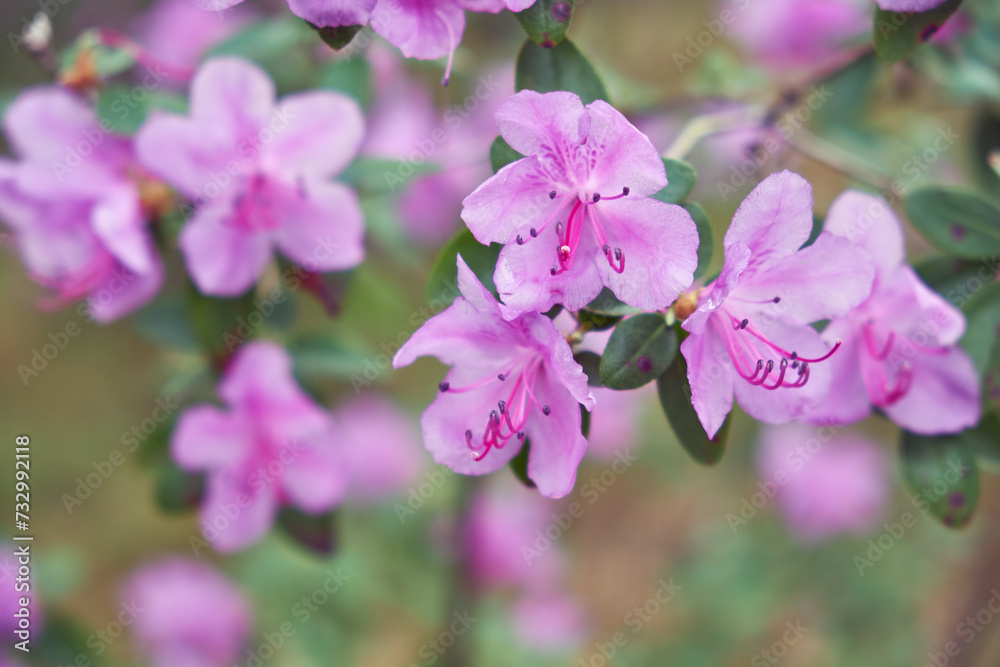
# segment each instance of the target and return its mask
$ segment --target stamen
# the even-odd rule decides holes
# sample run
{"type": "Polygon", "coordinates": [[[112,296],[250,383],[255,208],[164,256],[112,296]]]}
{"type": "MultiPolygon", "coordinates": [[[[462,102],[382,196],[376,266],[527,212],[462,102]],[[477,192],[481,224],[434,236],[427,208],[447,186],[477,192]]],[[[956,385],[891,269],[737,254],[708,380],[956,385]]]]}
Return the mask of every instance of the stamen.
{"type": "Polygon", "coordinates": [[[524,241],[522,234],[518,234],[516,238],[516,244],[519,245],[523,245],[524,241]]]}
{"type": "Polygon", "coordinates": [[[550,191],[549,196],[550,200],[554,200],[556,198],[557,194],[558,193],[554,190],[552,191],[550,191]]]}
{"type": "Polygon", "coordinates": [[[498,405],[499,411],[501,415],[505,415],[506,413],[506,408],[507,402],[502,399],[498,401],[498,405]]]}
{"type": "Polygon", "coordinates": [[[779,376],[773,385],[762,385],[764,389],[774,390],[782,386],[788,364],[788,360],[782,357],[779,367],[779,376]]]}
{"type": "Polygon", "coordinates": [[[497,376],[500,381],[505,381],[506,377],[505,377],[504,373],[499,373],[498,376],[497,376]]]}
{"type": "Polygon", "coordinates": [[[450,387],[450,383],[446,381],[443,381],[439,383],[439,391],[443,393],[448,391],[450,387]]]}
{"type": "Polygon", "coordinates": [[[436,15],[445,26],[447,30],[449,41],[449,53],[445,72],[442,79],[442,86],[447,87],[449,83],[453,64],[455,51],[457,47],[454,32],[449,22],[442,16],[441,12],[435,10],[436,15]]]}
{"type": "Polygon", "coordinates": [[[596,193],[593,195],[593,199],[594,203],[596,203],[600,201],[601,197],[600,193],[596,193]]]}
{"type": "Polygon", "coordinates": [[[542,411],[545,416],[549,416],[551,414],[551,410],[550,406],[546,405],[542,405],[542,411]]]}
{"type": "Polygon", "coordinates": [[[534,238],[538,236],[538,232],[537,231],[533,226],[529,231],[531,237],[534,238]]]}

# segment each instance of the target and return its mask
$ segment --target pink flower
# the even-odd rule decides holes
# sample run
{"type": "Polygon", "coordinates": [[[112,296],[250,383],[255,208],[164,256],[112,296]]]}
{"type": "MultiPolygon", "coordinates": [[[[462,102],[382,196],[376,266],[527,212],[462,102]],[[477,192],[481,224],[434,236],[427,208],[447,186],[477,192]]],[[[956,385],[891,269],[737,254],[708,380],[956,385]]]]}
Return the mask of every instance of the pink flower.
{"type": "Polygon", "coordinates": [[[883,10],[897,12],[926,12],[944,3],[947,0],[878,0],[878,4],[883,10]]]}
{"type": "Polygon", "coordinates": [[[830,397],[808,414],[810,419],[851,423],[869,415],[873,404],[899,425],[913,432],[929,435],[957,432],[977,424],[980,416],[980,387],[972,361],[956,344],[965,332],[965,316],[922,282],[911,267],[905,264],[905,243],[901,223],[884,200],[864,193],[847,191],[834,202],[825,221],[825,230],[865,249],[875,261],[875,283],[869,299],[845,316],[830,323],[823,333],[824,340],[842,339],[844,348],[829,362],[833,378],[830,397]]]}
{"type": "MultiPolygon", "coordinates": [[[[15,587],[19,564],[19,558],[15,554],[18,546],[24,546],[24,542],[15,542],[6,540],[1,543],[3,548],[2,565],[0,565],[0,583],[3,589],[0,595],[0,630],[9,641],[18,642],[24,640],[15,634],[23,617],[15,616],[22,608],[19,600],[23,597],[29,597],[28,609],[30,614],[29,625],[31,638],[30,642],[31,648],[35,646],[36,638],[41,636],[44,623],[39,601],[40,597],[37,584],[33,581],[30,591],[18,591],[15,587]]],[[[0,667],[4,667],[3,657],[0,653],[0,667]]]]}
{"type": "Polygon", "coordinates": [[[134,21],[134,31],[140,41],[152,55],[174,66],[194,68],[202,57],[210,48],[226,39],[245,25],[251,14],[243,8],[222,13],[202,9],[190,0],[159,0],[134,21]]]}
{"type": "Polygon", "coordinates": [[[521,644],[527,647],[548,651],[574,649],[586,638],[586,625],[579,604],[570,596],[559,593],[528,593],[520,598],[514,603],[511,613],[515,632],[521,644]]]}
{"type": "Polygon", "coordinates": [[[203,533],[218,551],[234,551],[253,543],[267,532],[281,505],[289,504],[316,515],[337,506],[347,490],[349,475],[345,460],[336,446],[337,435],[332,418],[303,393],[293,379],[291,358],[280,346],[269,342],[253,342],[242,347],[233,358],[217,390],[227,409],[204,404],[187,409],[181,417],[171,440],[171,454],[179,466],[190,471],[206,471],[207,489],[201,512],[203,533]]]}
{"type": "Polygon", "coordinates": [[[82,297],[88,297],[90,313],[97,321],[108,322],[128,314],[153,298],[162,283],[162,266],[146,224],[146,216],[140,198],[140,187],[145,177],[136,164],[129,140],[109,133],[88,104],[69,90],[55,86],[42,86],[24,92],[8,107],[3,120],[5,134],[21,160],[17,163],[0,158],[0,214],[14,232],[16,246],[33,279],[53,292],[52,306],[60,306],[82,297]]]}
{"type": "Polygon", "coordinates": [[[734,392],[742,408],[756,419],[769,423],[782,423],[802,415],[806,409],[825,397],[830,382],[827,374],[812,374],[811,367],[835,355],[840,343],[828,347],[807,323],[843,315],[863,301],[871,290],[874,270],[867,254],[846,240],[829,233],[821,234],[813,245],[799,249],[810,235],[813,224],[811,186],[799,175],[786,171],[769,176],[749,194],[737,211],[724,239],[725,263],[719,277],[699,294],[698,308],[682,325],[690,334],[680,347],[687,362],[693,405],[707,434],[714,436],[731,410],[734,392]]]}
{"type": "Polygon", "coordinates": [[[230,57],[211,60],[200,68],[192,83],[190,116],[157,112],[147,121],[136,136],[137,152],[143,164],[169,182],[198,207],[180,234],[180,247],[193,280],[203,293],[233,297],[251,288],[269,261],[274,247],[309,271],[336,271],[355,267],[363,258],[363,217],[356,194],[344,185],[329,181],[354,159],[363,138],[364,123],[359,106],[351,98],[334,92],[314,91],[292,95],[275,104],[273,83],[261,69],[246,61],[230,57]]]}
{"type": "Polygon", "coordinates": [[[526,156],[501,170],[465,199],[462,217],[480,243],[506,243],[496,267],[495,282],[504,302],[515,309],[545,311],[558,302],[573,311],[585,306],[606,286],[628,305],[651,310],[667,307],[690,284],[697,261],[698,235],[693,221],[683,208],[650,198],[667,184],[663,163],[651,143],[618,112],[601,100],[584,106],[577,95],[566,92],[539,93],[526,90],[513,95],[497,109],[496,118],[502,136],[516,150],[526,156]]]}
{"type": "Polygon", "coordinates": [[[735,15],[732,27],[734,37],[759,60],[772,67],[793,67],[814,64],[841,51],[848,42],[871,32],[871,0],[754,0],[749,2],[727,2],[722,5],[735,15]]]}
{"type": "Polygon", "coordinates": [[[424,324],[397,353],[392,363],[397,368],[408,365],[421,356],[431,355],[453,367],[440,386],[440,394],[424,413],[421,421],[426,445],[436,461],[462,474],[482,475],[502,468],[518,453],[525,435],[532,441],[527,472],[543,495],[560,498],[573,488],[577,467],[587,446],[581,432],[580,402],[589,410],[594,404],[583,370],[574,360],[568,343],[546,316],[532,312],[518,314],[495,300],[459,256],[458,261],[458,285],[462,295],[449,308],[424,324]]]}
{"type": "Polygon", "coordinates": [[[250,604],[237,588],[212,568],[202,563],[179,558],[170,558],[147,565],[132,575],[123,592],[123,608],[135,609],[132,630],[136,642],[153,667],[225,667],[237,661],[249,637],[252,625],[250,604]]]}
{"type": "Polygon", "coordinates": [[[800,424],[789,424],[781,427],[766,427],[761,434],[761,445],[758,455],[758,469],[764,482],[776,485],[778,503],[790,528],[802,541],[815,542],[841,534],[865,534],[878,526],[885,509],[889,493],[888,470],[884,454],[875,442],[859,437],[845,434],[822,441],[816,430],[800,424]]]}
{"type": "Polygon", "coordinates": [[[422,466],[421,450],[415,422],[392,402],[382,397],[366,396],[339,406],[333,415],[342,432],[342,446],[351,476],[349,496],[352,500],[360,502],[374,502],[404,490],[415,480],[422,466]]]}

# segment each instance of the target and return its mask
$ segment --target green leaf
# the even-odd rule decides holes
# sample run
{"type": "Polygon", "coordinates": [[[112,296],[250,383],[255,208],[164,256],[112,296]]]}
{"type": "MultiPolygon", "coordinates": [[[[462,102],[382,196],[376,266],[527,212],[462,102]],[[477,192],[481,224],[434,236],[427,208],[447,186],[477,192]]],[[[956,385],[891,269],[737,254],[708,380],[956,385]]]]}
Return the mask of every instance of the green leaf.
{"type": "Polygon", "coordinates": [[[134,315],[131,319],[132,326],[141,336],[159,345],[182,351],[199,351],[199,341],[188,318],[188,306],[184,298],[176,295],[166,295],[157,299],[134,315]]]}
{"type": "Polygon", "coordinates": [[[332,60],[322,67],[317,87],[342,92],[353,97],[363,106],[368,106],[372,96],[372,79],[371,68],[367,60],[362,58],[332,60]]]}
{"type": "Polygon", "coordinates": [[[315,33],[306,22],[290,14],[264,19],[252,23],[228,39],[212,48],[205,58],[223,55],[232,55],[250,60],[263,67],[274,80],[280,94],[315,86],[317,75],[317,61],[315,57],[315,33]]]}
{"type": "Polygon", "coordinates": [[[320,514],[308,514],[291,506],[284,506],[280,512],[278,518],[278,524],[286,534],[302,547],[311,552],[320,556],[330,556],[334,551],[335,547],[334,512],[328,512],[320,514]]]}
{"type": "Polygon", "coordinates": [[[547,50],[528,39],[521,48],[516,64],[515,87],[517,91],[528,89],[543,93],[557,91],[568,91],[577,94],[586,105],[598,99],[607,100],[608,96],[605,87],[591,64],[580,52],[568,38],[556,46],[547,50]]]}
{"type": "Polygon", "coordinates": [[[699,238],[699,245],[697,253],[698,263],[693,277],[696,281],[703,276],[711,264],[714,246],[714,233],[706,212],[699,204],[687,202],[681,205],[689,214],[695,222],[699,238]]]}
{"type": "Polygon", "coordinates": [[[587,331],[603,331],[614,327],[623,317],[619,315],[612,315],[591,311],[585,308],[579,311],[576,316],[580,324],[585,326],[587,331]]]}
{"type": "Polygon", "coordinates": [[[674,361],[657,382],[657,386],[660,403],[669,424],[681,445],[695,461],[704,465],[713,465],[720,461],[724,453],[731,417],[731,413],[719,429],[714,438],[709,438],[700,421],[692,403],[692,394],[687,375],[687,364],[682,354],[678,354],[674,361]]]}
{"type": "Polygon", "coordinates": [[[500,244],[483,245],[477,242],[469,230],[463,230],[442,250],[433,267],[425,289],[425,295],[429,301],[439,300],[449,305],[460,294],[457,285],[457,270],[456,257],[460,254],[485,287],[496,294],[493,275],[499,253],[502,248],[500,244]]]}
{"type": "Polygon", "coordinates": [[[407,184],[412,177],[438,171],[438,167],[432,163],[415,164],[409,161],[400,161],[366,157],[358,157],[337,179],[368,194],[389,194],[397,192],[407,184]]]}
{"type": "Polygon", "coordinates": [[[511,460],[509,464],[511,470],[514,475],[522,484],[528,488],[533,489],[537,488],[536,485],[530,478],[527,473],[530,450],[530,443],[529,439],[525,438],[520,450],[511,460]]]}
{"type": "Polygon", "coordinates": [[[574,356],[574,360],[581,365],[588,379],[588,385],[592,387],[602,387],[599,373],[601,356],[591,351],[577,352],[574,356]]]}
{"type": "Polygon", "coordinates": [[[654,313],[642,313],[624,320],[616,326],[608,342],[600,364],[600,378],[603,385],[612,389],[621,390],[636,389],[656,379],[668,368],[676,355],[678,347],[676,332],[672,327],[668,327],[662,314],[654,313]]]}
{"type": "Polygon", "coordinates": [[[970,356],[980,377],[986,377],[989,369],[1000,351],[1000,290],[1000,283],[991,283],[984,286],[980,283],[981,289],[971,298],[965,310],[968,320],[965,333],[961,341],[961,346],[970,356]]]}
{"type": "Polygon", "coordinates": [[[200,504],[205,492],[205,475],[201,473],[191,473],[180,468],[172,462],[167,461],[160,466],[156,481],[156,503],[159,509],[169,514],[177,514],[186,512],[196,507],[200,504]]]}
{"type": "Polygon", "coordinates": [[[1000,211],[988,202],[973,194],[952,188],[938,187],[920,188],[905,198],[904,203],[906,215],[915,228],[936,248],[949,255],[970,259],[975,259],[1000,252],[1000,211]]]}
{"type": "Polygon", "coordinates": [[[494,173],[499,172],[503,167],[525,157],[516,151],[504,140],[502,136],[497,136],[491,145],[490,150],[490,159],[492,168],[494,173]]]}
{"type": "Polygon", "coordinates": [[[321,27],[307,21],[308,25],[316,31],[322,40],[334,50],[339,50],[348,45],[363,28],[363,25],[333,26],[321,27]]]}
{"type": "Polygon", "coordinates": [[[164,109],[179,113],[185,111],[186,104],[182,97],[156,90],[147,90],[141,87],[118,85],[111,85],[101,89],[98,94],[97,113],[102,123],[107,125],[109,130],[116,133],[130,135],[135,133],[153,109],[164,109]]]}
{"type": "Polygon", "coordinates": [[[927,510],[947,527],[956,528],[966,525],[970,520],[976,505],[979,493],[979,472],[975,459],[975,451],[970,442],[959,436],[927,437],[903,431],[901,449],[903,474],[910,487],[917,495],[913,502],[923,510],[927,510]]]}
{"type": "Polygon", "coordinates": [[[630,306],[619,300],[609,288],[604,287],[595,299],[586,306],[585,310],[590,313],[616,317],[621,317],[638,313],[640,310],[630,306]]]}
{"type": "Polygon", "coordinates": [[[550,48],[562,42],[568,29],[573,8],[573,0],[566,1],[538,0],[531,7],[515,14],[517,19],[531,40],[540,46],[550,48]]]}
{"type": "Polygon", "coordinates": [[[363,355],[345,347],[329,337],[304,337],[290,343],[287,347],[289,353],[292,358],[295,377],[303,382],[309,382],[316,379],[329,378],[341,379],[364,373],[365,367],[363,355]]]}
{"type": "Polygon", "coordinates": [[[961,437],[970,443],[980,462],[985,461],[991,472],[1000,472],[1000,416],[993,412],[985,412],[979,425],[962,433],[961,437]]]}
{"type": "Polygon", "coordinates": [[[697,180],[696,170],[688,162],[666,158],[662,158],[668,181],[668,185],[652,196],[654,198],[665,203],[679,204],[692,192],[697,180]]]}
{"type": "Polygon", "coordinates": [[[914,13],[909,12],[903,13],[886,11],[875,7],[873,36],[877,57],[884,63],[894,63],[903,59],[931,38],[951,15],[959,8],[963,0],[948,0],[943,4],[926,12],[914,13]]]}

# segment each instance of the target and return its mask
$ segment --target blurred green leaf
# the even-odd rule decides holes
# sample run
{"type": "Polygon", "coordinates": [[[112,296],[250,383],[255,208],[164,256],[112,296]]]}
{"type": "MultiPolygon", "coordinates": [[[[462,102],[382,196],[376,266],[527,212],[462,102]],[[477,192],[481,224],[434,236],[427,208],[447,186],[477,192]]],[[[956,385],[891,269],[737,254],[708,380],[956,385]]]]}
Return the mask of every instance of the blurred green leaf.
{"type": "Polygon", "coordinates": [[[961,346],[968,353],[981,377],[986,376],[991,363],[995,359],[1000,348],[1000,283],[993,282],[982,287],[969,301],[965,311],[968,319],[965,334],[961,341],[961,346]]]}
{"type": "Polygon", "coordinates": [[[168,514],[175,514],[184,513],[195,508],[200,504],[205,492],[205,475],[201,473],[193,473],[183,470],[171,461],[165,461],[160,465],[156,478],[156,503],[158,508],[168,514]]]}
{"type": "Polygon", "coordinates": [[[636,389],[656,379],[666,370],[676,356],[678,345],[675,329],[667,326],[664,316],[658,313],[643,313],[625,319],[616,326],[608,342],[600,363],[600,378],[603,385],[612,389],[621,390],[636,389]]]}
{"type": "Polygon", "coordinates": [[[517,19],[531,40],[540,46],[550,48],[562,42],[568,29],[573,9],[573,1],[538,0],[531,7],[515,14],[517,19]]]}
{"type": "Polygon", "coordinates": [[[901,453],[904,478],[917,496],[914,501],[922,510],[926,509],[947,527],[956,528],[966,525],[970,520],[977,503],[979,492],[979,472],[975,459],[975,452],[971,443],[959,435],[953,436],[927,437],[904,431],[902,435],[901,453]]]}
{"type": "Polygon", "coordinates": [[[657,381],[657,386],[660,403],[669,424],[681,445],[695,461],[704,465],[713,465],[720,461],[724,453],[731,417],[731,413],[719,429],[714,438],[709,438],[700,421],[692,403],[692,394],[687,374],[687,364],[682,354],[677,354],[673,362],[657,381]]]}
{"type": "Polygon", "coordinates": [[[622,315],[613,315],[592,311],[585,308],[579,311],[576,316],[580,324],[585,326],[588,331],[603,331],[612,328],[622,319],[622,315]]]}
{"type": "Polygon", "coordinates": [[[366,59],[362,58],[332,60],[322,67],[318,84],[319,88],[342,92],[353,97],[363,106],[368,106],[372,96],[372,80],[371,67],[366,59]]]}
{"type": "Polygon", "coordinates": [[[600,378],[600,363],[601,357],[599,354],[589,351],[581,351],[574,354],[574,360],[581,365],[588,379],[589,386],[594,387],[598,387],[602,386],[600,378]]]}
{"type": "Polygon", "coordinates": [[[714,246],[714,236],[711,224],[705,211],[699,204],[689,202],[682,205],[695,222],[699,238],[699,244],[697,253],[698,263],[693,277],[696,281],[703,276],[711,264],[714,246]]]}
{"type": "Polygon", "coordinates": [[[334,50],[339,50],[348,45],[363,28],[364,26],[360,25],[338,26],[331,26],[321,27],[307,21],[306,23],[314,30],[318,33],[321,39],[334,50]]]}
{"type": "Polygon", "coordinates": [[[198,337],[192,328],[188,315],[188,305],[182,296],[167,294],[158,298],[130,318],[132,326],[139,335],[158,345],[184,351],[196,351],[200,349],[198,337]]]}
{"type": "Polygon", "coordinates": [[[292,358],[295,377],[304,382],[322,378],[342,379],[365,372],[364,358],[356,351],[346,348],[330,337],[309,336],[297,339],[288,344],[287,349],[292,358]]]}
{"type": "Polygon", "coordinates": [[[525,157],[516,151],[504,140],[502,136],[497,136],[491,145],[490,150],[490,159],[492,168],[494,173],[499,172],[503,167],[525,157]]]}
{"type": "Polygon", "coordinates": [[[609,316],[619,317],[639,313],[639,309],[630,306],[619,300],[608,287],[604,287],[595,299],[586,306],[585,310],[591,313],[609,316]]]}
{"type": "Polygon", "coordinates": [[[471,232],[466,229],[457,234],[441,252],[433,267],[425,289],[425,295],[429,301],[440,300],[449,305],[459,294],[457,283],[457,270],[456,257],[460,254],[485,287],[496,294],[493,277],[497,259],[502,248],[500,244],[483,245],[476,241],[471,232]]]}
{"type": "Polygon", "coordinates": [[[961,435],[963,439],[970,443],[980,461],[985,461],[991,467],[994,472],[1000,472],[1000,415],[994,412],[985,412],[979,425],[972,429],[964,431],[961,435]]]}
{"type": "Polygon", "coordinates": [[[280,94],[314,86],[318,77],[317,63],[314,57],[315,33],[306,22],[288,13],[260,20],[250,24],[230,38],[212,48],[205,58],[226,55],[237,56],[254,62],[265,69],[274,80],[280,94]]]}
{"type": "Polygon", "coordinates": [[[926,12],[914,13],[902,13],[886,11],[876,6],[873,35],[877,57],[884,63],[894,63],[903,59],[923,44],[930,40],[946,21],[962,4],[962,0],[948,0],[943,4],[926,12]]]}
{"type": "Polygon", "coordinates": [[[662,158],[666,173],[668,185],[652,196],[656,199],[665,203],[679,204],[690,194],[697,182],[697,175],[693,166],[686,162],[667,158],[662,158]]]}
{"type": "Polygon", "coordinates": [[[879,72],[878,62],[874,54],[869,53],[852,62],[822,82],[821,85],[829,89],[828,99],[815,111],[815,122],[829,128],[842,128],[850,130],[862,127],[870,111],[875,79],[879,72]]]}
{"type": "Polygon", "coordinates": [[[281,529],[298,544],[307,550],[317,555],[324,557],[330,556],[334,552],[336,544],[335,535],[335,512],[329,512],[318,514],[308,514],[296,508],[289,506],[285,506],[280,510],[277,522],[281,529]]]}
{"type": "Polygon", "coordinates": [[[408,161],[398,161],[362,156],[355,160],[340,176],[338,180],[353,186],[367,194],[377,194],[398,193],[416,176],[438,172],[438,166],[428,162],[418,164],[408,161]]]}
{"type": "Polygon", "coordinates": [[[608,96],[605,87],[593,67],[568,38],[553,48],[544,48],[527,39],[521,49],[516,62],[515,90],[528,89],[543,93],[555,91],[568,91],[577,94],[586,105],[598,99],[607,100],[608,96]]]}
{"type": "Polygon", "coordinates": [[[511,460],[509,466],[515,477],[525,486],[532,489],[536,488],[536,484],[532,481],[528,475],[528,463],[531,445],[529,439],[525,438],[519,452],[511,460]]]}
{"type": "Polygon", "coordinates": [[[971,193],[951,188],[939,187],[920,188],[905,198],[904,203],[906,215],[915,228],[933,245],[946,254],[969,259],[975,259],[1000,252],[1000,211],[988,202],[971,193]]]}
{"type": "Polygon", "coordinates": [[[183,114],[186,108],[186,101],[180,96],[155,90],[149,90],[139,87],[116,84],[104,87],[99,91],[96,110],[102,124],[112,132],[128,135],[134,134],[142,124],[153,109],[162,109],[183,114]]]}

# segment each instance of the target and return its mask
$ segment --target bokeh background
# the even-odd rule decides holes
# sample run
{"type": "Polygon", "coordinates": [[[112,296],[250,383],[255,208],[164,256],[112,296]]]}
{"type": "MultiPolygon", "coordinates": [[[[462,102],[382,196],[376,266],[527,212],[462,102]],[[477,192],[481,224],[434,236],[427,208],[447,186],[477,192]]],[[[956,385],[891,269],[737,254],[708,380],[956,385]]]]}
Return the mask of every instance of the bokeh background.
{"type": "MultiPolygon", "coordinates": [[[[729,519],[760,487],[760,427],[737,412],[725,458],[715,469],[700,467],[681,450],[650,391],[639,391],[620,409],[593,417],[606,444],[580,468],[576,492],[562,501],[544,501],[543,530],[574,501],[585,509],[532,567],[545,570],[574,608],[525,613],[519,586],[470,584],[456,593],[456,582],[471,575],[461,544],[471,484],[438,468],[420,448],[421,469],[408,486],[377,502],[346,506],[337,514],[338,548],[329,558],[309,553],[277,529],[256,546],[224,558],[206,549],[196,558],[218,566],[252,601],[255,628],[247,647],[254,649],[288,620],[297,630],[265,663],[274,666],[432,664],[421,649],[445,630],[454,612],[468,608],[478,621],[436,662],[473,665],[603,665],[601,653],[620,631],[628,640],[611,661],[620,665],[924,665],[954,640],[962,647],[948,665],[992,665],[1000,657],[1000,621],[985,625],[968,644],[956,626],[984,607],[1000,584],[1000,499],[994,477],[984,474],[977,516],[965,530],[950,531],[916,508],[897,468],[898,429],[877,416],[843,431],[873,440],[884,465],[884,502],[871,503],[868,528],[811,540],[786,519],[779,499],[770,500],[742,525],[729,519]],[[304,623],[292,613],[295,603],[321,587],[331,568],[349,572],[348,582],[304,623]],[[856,560],[907,511],[916,522],[862,573],[856,560]],[[585,496],[584,483],[611,470],[612,452],[627,449],[638,458],[603,491],[585,496]],[[633,609],[653,599],[665,580],[680,589],[636,630],[633,609]],[[442,481],[421,507],[400,521],[399,504],[438,472],[442,481]],[[788,642],[788,623],[809,629],[788,642]],[[539,642],[533,627],[554,640],[539,642]]],[[[32,437],[33,571],[49,643],[39,665],[70,664],[81,655],[99,665],[148,665],[126,632],[99,652],[87,640],[119,616],[123,582],[142,564],[171,554],[194,558],[189,539],[200,532],[195,512],[167,513],[157,504],[158,467],[144,447],[131,454],[80,505],[67,508],[65,499],[166,396],[205,398],[194,385],[205,364],[154,313],[99,327],[71,309],[47,313],[37,307],[43,291],[28,278],[5,236],[0,238],[0,421],[9,453],[2,469],[12,471],[14,434],[32,437]],[[82,331],[26,386],[16,368],[73,321],[82,331]]],[[[814,74],[817,68],[762,65],[728,30],[680,72],[675,59],[720,11],[709,2],[590,0],[578,4],[569,34],[603,74],[613,100],[665,152],[686,121],[699,113],[774,103],[814,74]]],[[[945,42],[924,56],[919,70],[910,65],[886,68],[865,59],[834,82],[836,94],[807,120],[807,132],[838,147],[885,179],[904,178],[908,188],[930,182],[986,184],[981,129],[998,96],[996,71],[954,73],[956,44],[945,42]],[[924,171],[904,176],[902,167],[949,125],[959,139],[924,171]]],[[[333,320],[309,294],[293,294],[294,311],[264,328],[263,336],[290,342],[335,340],[339,349],[301,368],[311,389],[331,409],[356,397],[351,381],[413,327],[411,317],[428,305],[423,287],[443,241],[461,228],[452,194],[430,188],[437,229],[404,220],[398,192],[387,192],[380,173],[360,177],[368,221],[368,259],[343,282],[340,315],[333,320]]],[[[289,15],[283,2],[249,1],[239,12],[212,17],[226,33],[263,21],[261,31],[228,48],[264,61],[284,92],[317,83],[355,93],[387,135],[401,126],[392,116],[423,94],[432,127],[443,124],[448,109],[474,95],[480,74],[496,72],[501,85],[482,104],[494,107],[512,87],[512,60],[524,37],[512,14],[471,14],[451,87],[440,88],[441,63],[404,62],[381,40],[362,52],[372,83],[322,52],[326,47],[289,15]],[[390,96],[404,78],[420,93],[390,96]]],[[[732,194],[719,194],[761,135],[752,130],[702,142],[687,157],[701,173],[694,199],[706,207],[715,230],[714,270],[721,266],[721,237],[742,196],[767,174],[787,167],[803,174],[814,185],[817,214],[856,179],[788,145],[768,156],[732,194]]],[[[127,0],[53,0],[54,45],[64,47],[89,26],[112,27],[141,41],[157,37],[176,50],[186,41],[184,26],[163,19],[142,25],[147,3],[127,0]]],[[[425,359],[402,372],[382,371],[359,391],[391,397],[414,423],[433,396],[444,368],[425,359]]],[[[466,185],[465,165],[476,173],[469,190],[488,174],[487,150],[494,134],[487,114],[430,157],[466,185]]],[[[7,104],[23,87],[47,80],[33,59],[0,47],[0,103],[7,104]]],[[[0,5],[0,24],[15,34],[39,8],[37,1],[9,0],[0,5]]],[[[850,504],[858,473],[847,472],[839,485],[815,484],[829,505],[850,504]]],[[[990,31],[988,1],[964,18],[968,31],[990,31]]],[[[908,255],[913,262],[934,252],[911,230],[908,255]]],[[[13,474],[0,479],[5,508],[13,496],[13,474]]],[[[505,470],[487,483],[504,486],[514,476],[505,470]]],[[[159,425],[149,440],[164,442],[168,425],[159,425]]],[[[369,138],[398,147],[406,138],[369,138]]],[[[127,72],[115,81],[132,86],[127,72]]]]}

